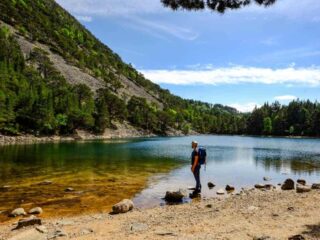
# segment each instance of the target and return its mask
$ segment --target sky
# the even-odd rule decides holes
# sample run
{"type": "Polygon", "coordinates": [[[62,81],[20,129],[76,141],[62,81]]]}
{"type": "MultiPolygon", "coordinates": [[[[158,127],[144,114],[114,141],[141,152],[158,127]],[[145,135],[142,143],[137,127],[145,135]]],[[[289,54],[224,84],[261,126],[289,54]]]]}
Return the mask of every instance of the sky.
{"type": "Polygon", "coordinates": [[[126,63],[130,63],[150,80],[169,90],[175,94],[188,99],[195,99],[211,103],[218,103],[234,107],[243,112],[251,111],[255,106],[260,106],[266,102],[278,101],[284,105],[295,99],[320,101],[320,0],[280,0],[271,7],[265,8],[254,5],[240,10],[227,11],[224,15],[207,10],[195,12],[181,11],[173,11],[162,6],[160,0],[55,0],[73,15],[100,40],[121,56],[126,63]]]}

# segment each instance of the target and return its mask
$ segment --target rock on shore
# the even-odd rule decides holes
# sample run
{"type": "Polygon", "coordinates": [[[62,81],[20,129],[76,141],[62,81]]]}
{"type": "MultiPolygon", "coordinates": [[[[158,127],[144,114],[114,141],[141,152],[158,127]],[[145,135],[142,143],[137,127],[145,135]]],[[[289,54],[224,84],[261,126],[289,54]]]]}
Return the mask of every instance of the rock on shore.
{"type": "Polygon", "coordinates": [[[295,182],[291,179],[286,179],[284,183],[282,184],[281,189],[284,190],[293,190],[295,187],[295,182]]]}
{"type": "Polygon", "coordinates": [[[298,184],[296,188],[297,193],[299,193],[310,192],[311,190],[311,186],[307,186],[298,184]]]}
{"type": "Polygon", "coordinates": [[[182,200],[185,195],[180,189],[179,191],[171,192],[172,191],[167,191],[165,196],[165,200],[168,202],[182,202],[182,200]]]}
{"type": "Polygon", "coordinates": [[[27,215],[27,214],[23,208],[18,208],[14,210],[10,213],[10,215],[8,216],[12,217],[23,216],[27,215]]]}
{"type": "Polygon", "coordinates": [[[42,208],[40,207],[34,207],[36,208],[32,208],[31,211],[30,209],[28,213],[31,214],[42,214],[43,212],[42,208]]]}
{"type": "Polygon", "coordinates": [[[26,218],[20,219],[16,228],[17,229],[18,229],[29,226],[36,225],[40,225],[42,224],[41,219],[36,217],[32,215],[28,218],[26,218]]]}
{"type": "Polygon", "coordinates": [[[113,212],[111,213],[117,214],[121,213],[125,213],[133,209],[134,207],[134,205],[132,201],[128,199],[125,199],[120,202],[116,204],[112,207],[113,212]]]}

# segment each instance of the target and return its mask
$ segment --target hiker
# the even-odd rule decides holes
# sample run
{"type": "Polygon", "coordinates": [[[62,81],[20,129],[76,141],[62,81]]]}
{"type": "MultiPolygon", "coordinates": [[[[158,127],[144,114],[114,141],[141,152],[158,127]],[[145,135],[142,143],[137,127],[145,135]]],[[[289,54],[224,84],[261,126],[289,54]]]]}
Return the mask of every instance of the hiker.
{"type": "Polygon", "coordinates": [[[198,144],[196,141],[192,141],[192,147],[193,151],[191,155],[191,171],[192,171],[195,178],[196,183],[196,187],[195,188],[194,193],[200,193],[201,191],[200,173],[201,164],[205,164],[205,155],[203,162],[200,162],[200,157],[198,148],[198,144]]]}

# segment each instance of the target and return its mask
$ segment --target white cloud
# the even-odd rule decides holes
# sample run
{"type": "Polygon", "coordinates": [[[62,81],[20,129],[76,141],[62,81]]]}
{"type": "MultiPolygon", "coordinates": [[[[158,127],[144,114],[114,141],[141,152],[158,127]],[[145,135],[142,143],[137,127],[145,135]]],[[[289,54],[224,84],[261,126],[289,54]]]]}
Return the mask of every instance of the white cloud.
{"type": "Polygon", "coordinates": [[[293,68],[291,67],[279,69],[263,68],[252,67],[234,66],[235,67],[215,68],[204,70],[200,69],[200,70],[195,69],[187,70],[140,70],[147,78],[156,83],[161,83],[181,85],[202,84],[218,85],[225,84],[239,84],[244,83],[267,84],[293,84],[306,85],[315,87],[320,85],[320,67],[298,68],[293,68]]]}
{"type": "Polygon", "coordinates": [[[126,26],[141,30],[142,31],[147,32],[155,36],[157,36],[164,39],[164,35],[169,35],[183,40],[187,40],[192,41],[198,38],[199,35],[195,32],[188,28],[183,27],[175,25],[174,25],[160,21],[152,21],[144,19],[137,17],[128,17],[128,21],[126,21],[126,26]]]}
{"type": "Polygon", "coordinates": [[[290,95],[281,95],[283,96],[278,96],[274,97],[275,100],[282,101],[289,101],[296,100],[297,98],[296,96],[290,95]]]}
{"type": "Polygon", "coordinates": [[[83,16],[77,15],[79,16],[75,16],[79,21],[86,22],[92,22],[92,17],[90,16],[83,16]]]}
{"type": "Polygon", "coordinates": [[[254,102],[250,102],[248,103],[237,103],[229,104],[229,106],[234,108],[241,112],[250,112],[256,107],[258,108],[262,106],[254,102]]]}

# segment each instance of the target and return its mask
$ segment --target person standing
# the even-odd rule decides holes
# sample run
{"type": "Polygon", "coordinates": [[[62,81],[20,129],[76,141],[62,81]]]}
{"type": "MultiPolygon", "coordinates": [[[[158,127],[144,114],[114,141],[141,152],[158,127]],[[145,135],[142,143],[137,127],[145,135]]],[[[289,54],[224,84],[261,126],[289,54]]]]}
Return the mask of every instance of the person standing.
{"type": "Polygon", "coordinates": [[[192,141],[192,148],[193,150],[191,156],[191,170],[194,176],[196,183],[196,185],[194,193],[200,193],[201,191],[200,173],[201,163],[200,165],[199,158],[198,144],[196,141],[192,141]]]}

